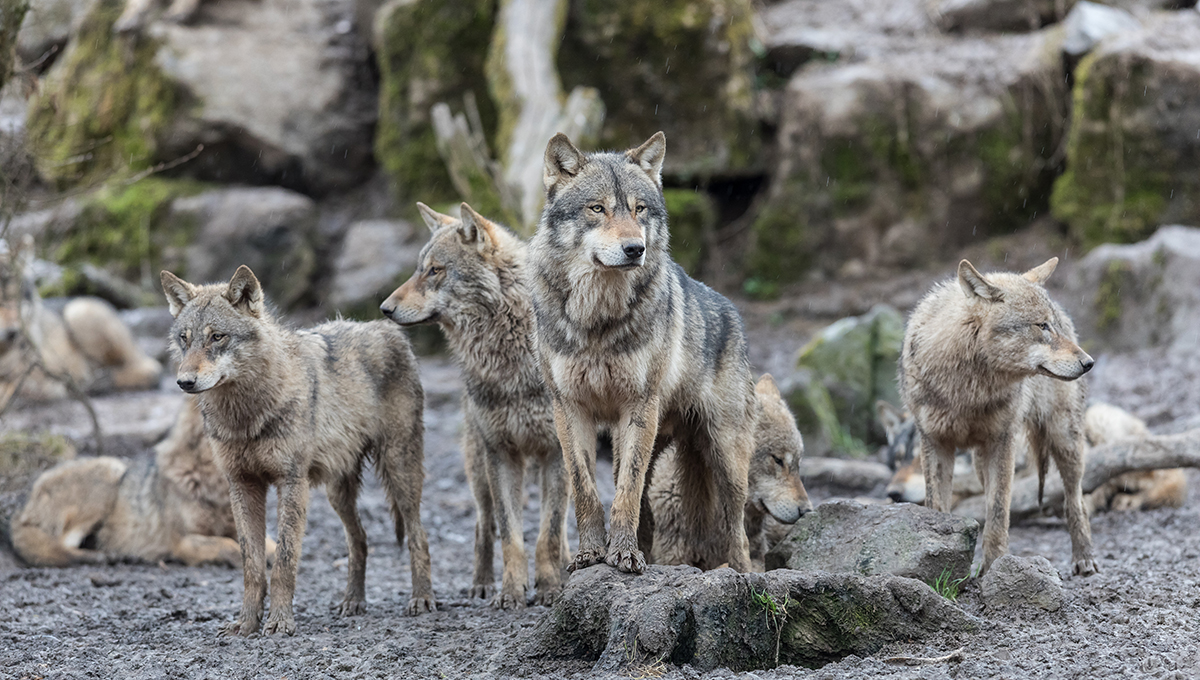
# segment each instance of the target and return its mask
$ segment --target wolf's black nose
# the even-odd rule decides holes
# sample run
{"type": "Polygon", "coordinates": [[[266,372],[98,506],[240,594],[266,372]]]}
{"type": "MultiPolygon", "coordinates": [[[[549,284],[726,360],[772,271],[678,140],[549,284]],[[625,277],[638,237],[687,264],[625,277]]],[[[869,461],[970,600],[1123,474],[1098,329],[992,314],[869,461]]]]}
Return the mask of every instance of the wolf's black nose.
{"type": "Polygon", "coordinates": [[[645,250],[645,246],[640,243],[631,243],[623,246],[623,251],[627,258],[631,259],[635,259],[641,256],[645,250]]]}
{"type": "Polygon", "coordinates": [[[903,496],[902,492],[898,491],[890,491],[887,495],[893,502],[898,503],[903,500],[903,496]]]}
{"type": "Polygon", "coordinates": [[[196,384],[195,380],[188,380],[180,379],[176,382],[182,390],[186,391],[190,391],[194,388],[196,384]]]}
{"type": "Polygon", "coordinates": [[[390,318],[395,310],[395,307],[389,305],[385,303],[380,306],[381,311],[386,317],[390,318]]]}
{"type": "Polygon", "coordinates": [[[1088,358],[1080,362],[1083,369],[1085,373],[1091,370],[1094,365],[1094,361],[1090,356],[1088,358]]]}

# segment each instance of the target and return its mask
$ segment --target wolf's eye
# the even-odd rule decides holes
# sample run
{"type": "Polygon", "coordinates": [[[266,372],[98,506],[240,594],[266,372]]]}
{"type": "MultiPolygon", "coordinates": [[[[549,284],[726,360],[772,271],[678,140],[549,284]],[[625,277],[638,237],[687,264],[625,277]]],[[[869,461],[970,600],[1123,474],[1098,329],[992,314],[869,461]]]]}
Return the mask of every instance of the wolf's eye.
{"type": "Polygon", "coordinates": [[[598,204],[590,206],[590,209],[593,213],[600,214],[604,212],[604,207],[598,204]]]}
{"type": "Polygon", "coordinates": [[[427,277],[432,277],[436,276],[442,272],[443,268],[436,266],[431,266],[427,272],[427,277]]]}
{"type": "Polygon", "coordinates": [[[186,344],[187,340],[187,338],[186,333],[181,333],[178,337],[179,342],[182,344],[186,344]]]}
{"type": "Polygon", "coordinates": [[[1050,330],[1050,326],[1049,323],[1043,322],[1037,324],[1037,327],[1044,331],[1048,332],[1050,330]]]}
{"type": "Polygon", "coordinates": [[[227,337],[226,334],[220,333],[214,333],[210,335],[210,341],[216,343],[214,342],[219,342],[223,340],[227,337]]]}
{"type": "Polygon", "coordinates": [[[637,205],[635,209],[635,210],[637,214],[641,214],[646,211],[646,206],[644,205],[637,205]]]}
{"type": "Polygon", "coordinates": [[[780,457],[773,455],[772,454],[772,459],[773,459],[775,463],[782,467],[784,466],[784,462],[780,457]]]}

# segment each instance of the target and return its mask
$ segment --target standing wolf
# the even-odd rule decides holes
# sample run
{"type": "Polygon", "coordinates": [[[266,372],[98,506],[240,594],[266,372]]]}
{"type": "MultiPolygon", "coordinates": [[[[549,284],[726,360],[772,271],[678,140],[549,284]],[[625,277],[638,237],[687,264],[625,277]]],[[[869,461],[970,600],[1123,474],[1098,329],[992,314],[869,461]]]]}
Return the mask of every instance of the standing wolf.
{"type": "Polygon", "coordinates": [[[1052,458],[1063,480],[1065,514],[1072,542],[1073,572],[1086,576],[1097,571],[1081,488],[1084,458],[1084,385],[1075,381],[1093,367],[1093,359],[1078,346],[1074,327],[1064,311],[1050,299],[1042,285],[1057,266],[1057,257],[1023,274],[994,273],[984,277],[966,259],[959,264],[957,281],[942,282],[924,297],[910,317],[904,339],[899,374],[900,392],[906,408],[915,418],[930,506],[937,511],[950,512],[955,448],[974,449],[976,467],[985,488],[985,519],[982,573],[1007,550],[1016,427],[1025,426],[1031,458],[1042,481],[1052,458]]]}
{"type": "Polygon", "coordinates": [[[171,348],[179,362],[178,385],[186,392],[199,395],[206,433],[230,485],[230,496],[242,556],[245,590],[240,616],[222,632],[249,636],[259,630],[267,588],[264,557],[265,505],[268,486],[278,487],[278,547],[271,577],[271,609],[265,632],[295,634],[292,603],[311,484],[328,484],[328,499],[344,524],[349,552],[348,581],[344,599],[334,609],[344,616],[363,612],[367,542],[356,508],[364,460],[372,458],[388,498],[398,542],[407,534],[412,572],[412,596],[407,607],[409,614],[434,609],[427,539],[418,515],[423,478],[423,394],[410,344],[400,327],[383,320],[369,323],[327,322],[307,331],[289,331],[276,322],[265,306],[262,288],[253,273],[243,264],[228,284],[194,286],[165,271],[161,279],[174,321],[171,348]]]}
{"type": "Polygon", "coordinates": [[[436,322],[441,327],[462,370],[465,386],[462,402],[465,423],[462,445],[470,484],[476,504],[475,578],[471,596],[486,597],[493,586],[493,546],[498,523],[504,566],[502,586],[492,603],[499,608],[523,608],[529,578],[522,531],[525,461],[537,460],[541,468],[541,521],[535,556],[536,604],[551,604],[562,589],[562,571],[567,559],[566,514],[569,499],[550,398],[541,378],[533,344],[533,315],[525,273],[527,248],[522,241],[503,227],[484,218],[464,203],[460,207],[461,219],[443,215],[418,202],[422,217],[433,233],[420,255],[417,272],[381,304],[382,313],[402,325],[436,322]]]}
{"type": "Polygon", "coordinates": [[[725,562],[740,572],[751,568],[743,516],[757,413],[741,320],[731,302],[687,276],[669,255],[667,214],[659,176],[667,147],[661,131],[639,147],[622,153],[580,153],[562,133],[551,139],[545,152],[544,179],[548,199],[531,245],[531,281],[539,357],[553,400],[555,421],[575,499],[580,548],[569,568],[574,571],[603,561],[625,572],[643,572],[653,530],[645,487],[652,458],[672,441],[678,448],[677,474],[685,523],[696,553],[712,568],[725,562]],[[611,427],[616,488],[609,536],[593,476],[597,427],[611,427]]]}

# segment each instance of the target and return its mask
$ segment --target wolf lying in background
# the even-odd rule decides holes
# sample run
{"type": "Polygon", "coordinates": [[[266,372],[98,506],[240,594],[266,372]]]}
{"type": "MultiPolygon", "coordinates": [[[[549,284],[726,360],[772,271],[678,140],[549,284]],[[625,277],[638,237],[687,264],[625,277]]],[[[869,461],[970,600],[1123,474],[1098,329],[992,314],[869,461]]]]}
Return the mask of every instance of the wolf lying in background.
{"type": "MultiPolygon", "coordinates": [[[[1148,510],[1163,507],[1181,507],[1187,496],[1186,476],[1182,468],[1127,472],[1111,479],[1083,498],[1089,513],[1111,510],[1148,510]]],[[[895,502],[924,503],[925,491],[921,457],[915,446],[915,424],[911,417],[882,400],[876,404],[888,441],[885,457],[895,473],[887,488],[888,496],[895,502]]],[[[1084,419],[1085,438],[1090,448],[1130,439],[1146,439],[1150,434],[1143,421],[1122,409],[1108,404],[1098,403],[1087,408],[1084,419]]],[[[956,508],[961,500],[982,494],[982,488],[969,454],[960,451],[956,457],[952,504],[956,508]]],[[[1034,474],[1025,459],[1027,446],[1023,434],[1018,432],[1015,480],[1034,474]]]]}
{"type": "MultiPolygon", "coordinates": [[[[191,566],[204,563],[217,563],[241,568],[241,560],[226,479],[213,460],[196,399],[188,396],[168,437],[156,445],[154,461],[135,462],[109,457],[81,459],[63,463],[38,477],[24,508],[12,523],[12,541],[17,552],[30,566],[63,566],[127,559],[146,561],[175,560],[191,566]]],[[[267,540],[268,559],[273,559],[274,541],[267,540]]]]}
{"type": "Polygon", "coordinates": [[[68,395],[68,388],[56,376],[70,381],[81,390],[95,392],[111,389],[150,389],[157,386],[162,373],[161,364],[141,351],[109,303],[93,298],[76,298],[67,304],[61,316],[43,306],[32,274],[33,240],[27,235],[15,251],[10,251],[4,241],[0,239],[0,406],[16,396],[31,401],[62,399],[68,395]]]}
{"type": "Polygon", "coordinates": [[[551,604],[562,590],[562,570],[567,561],[566,516],[569,499],[561,452],[555,431],[550,396],[543,384],[533,344],[533,313],[525,278],[527,246],[511,232],[479,215],[464,202],[460,207],[460,218],[443,215],[418,202],[421,215],[433,234],[420,255],[417,271],[380,306],[384,314],[401,325],[438,323],[461,369],[465,387],[462,399],[464,423],[462,445],[467,473],[476,504],[475,573],[471,596],[487,598],[494,585],[493,548],[498,524],[504,565],[501,589],[492,604],[503,609],[525,607],[528,586],[527,563],[523,537],[524,473],[527,460],[538,462],[541,472],[541,520],[535,555],[536,604],[551,604]]]}
{"type": "Polygon", "coordinates": [[[245,589],[241,613],[222,632],[249,636],[259,630],[267,588],[265,573],[265,507],[268,485],[278,488],[278,551],[270,582],[271,606],[265,632],[294,634],[293,597],[311,485],[326,484],[329,501],[345,526],[349,554],[348,579],[344,599],[334,608],[341,616],[363,613],[367,540],[356,509],[364,461],[373,459],[390,505],[397,541],[402,544],[407,532],[412,572],[412,595],[406,610],[412,614],[434,609],[427,538],[418,516],[423,480],[423,393],[409,341],[397,324],[383,320],[367,323],[333,321],[300,332],[281,327],[266,308],[261,285],[249,268],[241,266],[228,284],[195,286],[163,271],[162,285],[174,320],[171,347],[179,363],[177,384],[187,393],[197,394],[215,459],[229,480],[231,502],[242,554],[245,589]]]}
{"type": "Polygon", "coordinates": [[[1077,343],[1074,327],[1064,311],[1050,299],[1042,285],[1057,265],[1057,257],[1023,274],[995,273],[983,276],[965,259],[959,265],[957,279],[940,283],[922,299],[908,320],[902,350],[898,384],[905,407],[914,416],[930,507],[943,512],[951,511],[952,479],[956,449],[973,449],[986,500],[981,575],[1008,549],[1009,510],[1017,428],[1024,426],[1034,467],[1043,481],[1050,459],[1054,460],[1065,487],[1065,515],[1072,541],[1073,572],[1086,576],[1097,571],[1081,487],[1084,462],[1083,420],[1085,389],[1077,380],[1095,364],[1077,343]]]}
{"type": "Polygon", "coordinates": [[[653,457],[674,442],[680,463],[675,467],[687,537],[702,569],[726,563],[740,572],[751,568],[743,519],[757,410],[740,315],[728,300],[687,276],[670,257],[667,218],[660,175],[667,145],[661,131],[637,148],[622,153],[582,153],[561,133],[550,140],[545,153],[543,177],[548,196],[539,227],[530,245],[530,283],[536,318],[537,348],[546,385],[552,395],[555,421],[574,495],[580,548],[569,567],[571,571],[604,562],[622,571],[642,573],[652,539],[652,519],[645,487],[653,457]],[[616,488],[608,534],[594,478],[597,429],[611,427],[616,488]]]}
{"type": "MultiPolygon", "coordinates": [[[[761,571],[765,554],[774,542],[768,536],[764,521],[768,515],[782,525],[791,525],[813,508],[799,474],[799,466],[804,450],[803,441],[794,418],[771,375],[763,374],[755,388],[760,410],[754,441],[755,447],[748,474],[748,497],[745,507],[745,527],[750,546],[750,558],[754,568],[761,571]]],[[[674,447],[668,447],[655,463],[652,474],[653,480],[648,490],[654,518],[654,532],[652,562],[660,564],[691,564],[693,560],[686,530],[680,521],[681,512],[674,447]]]]}

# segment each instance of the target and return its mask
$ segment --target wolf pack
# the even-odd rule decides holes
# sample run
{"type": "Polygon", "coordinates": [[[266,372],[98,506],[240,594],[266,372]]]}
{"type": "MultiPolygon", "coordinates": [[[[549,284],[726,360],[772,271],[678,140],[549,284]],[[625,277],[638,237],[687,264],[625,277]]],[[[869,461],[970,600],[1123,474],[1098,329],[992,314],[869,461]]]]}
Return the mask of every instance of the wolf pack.
{"type": "MultiPolygon", "coordinates": [[[[573,572],[602,564],[636,575],[654,563],[761,571],[766,549],[812,508],[799,474],[804,440],[772,376],[752,377],[742,320],[731,301],[686,274],[672,259],[662,177],[667,138],[661,133],[625,152],[582,152],[562,133],[549,140],[544,157],[545,207],[529,243],[463,203],[455,216],[416,204],[430,233],[414,274],[379,305],[384,319],[367,322],[339,320],[296,331],[277,320],[253,271],[242,265],[227,283],[196,284],[164,271],[160,280],[174,322],[168,341],[186,401],[171,432],[147,463],[100,457],[67,462],[39,477],[10,529],[14,548],[30,565],[61,566],[123,558],[228,564],[243,571],[244,597],[237,617],[220,628],[224,634],[295,633],[294,595],[311,489],[321,485],[346,531],[347,587],[333,610],[344,617],[364,612],[368,544],[356,507],[365,467],[371,465],[387,498],[397,542],[407,544],[412,575],[408,614],[436,611],[428,543],[419,515],[424,477],[423,387],[405,327],[436,324],[463,376],[461,449],[476,510],[474,576],[469,595],[503,609],[554,604],[573,572]],[[541,487],[532,588],[522,523],[528,469],[541,487]],[[610,437],[615,495],[607,514],[596,487],[597,440],[610,437]],[[267,493],[274,486],[279,503],[276,541],[266,535],[267,493]],[[571,552],[566,528],[572,500],[579,545],[571,552]],[[493,562],[497,537],[504,567],[497,590],[493,562]]],[[[1130,506],[1179,504],[1183,477],[1126,481],[1085,501],[1081,483],[1086,445],[1148,434],[1141,420],[1110,406],[1085,407],[1083,377],[1095,363],[1080,346],[1072,322],[1043,286],[1058,264],[1054,258],[1024,273],[981,273],[963,259],[954,278],[936,285],[913,310],[906,327],[897,378],[904,407],[879,406],[895,476],[888,495],[948,513],[965,494],[984,497],[981,575],[1007,550],[1013,474],[1036,473],[1041,485],[1052,461],[1062,479],[1074,574],[1097,572],[1088,512],[1120,495],[1136,497],[1130,506]],[[969,451],[974,475],[953,475],[969,451]]],[[[42,307],[27,274],[31,243],[1,252],[0,358],[35,367],[0,383],[0,397],[39,396],[66,373],[79,385],[155,386],[163,368],[140,351],[111,309],[96,301],[72,302],[60,316],[42,307]]]]}

